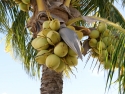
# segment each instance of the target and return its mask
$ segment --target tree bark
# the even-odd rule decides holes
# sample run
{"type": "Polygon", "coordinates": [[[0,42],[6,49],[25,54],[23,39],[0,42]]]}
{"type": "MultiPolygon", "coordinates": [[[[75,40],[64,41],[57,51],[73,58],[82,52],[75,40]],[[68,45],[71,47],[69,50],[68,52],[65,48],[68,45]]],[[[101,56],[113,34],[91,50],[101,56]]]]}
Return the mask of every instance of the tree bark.
{"type": "Polygon", "coordinates": [[[40,90],[42,92],[39,94],[62,94],[63,85],[62,74],[63,73],[58,73],[50,69],[48,69],[44,64],[42,70],[41,86],[40,90]]]}

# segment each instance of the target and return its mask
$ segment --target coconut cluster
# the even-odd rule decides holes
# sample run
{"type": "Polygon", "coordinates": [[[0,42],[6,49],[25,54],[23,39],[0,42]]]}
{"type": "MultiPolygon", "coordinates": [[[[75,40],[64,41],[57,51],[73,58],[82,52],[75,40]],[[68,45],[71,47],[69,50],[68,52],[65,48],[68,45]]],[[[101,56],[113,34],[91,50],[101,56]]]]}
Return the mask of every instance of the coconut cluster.
{"type": "Polygon", "coordinates": [[[115,40],[116,40],[112,34],[110,30],[107,29],[107,25],[104,23],[100,23],[97,28],[96,30],[91,31],[91,33],[89,35],[89,46],[90,46],[92,50],[91,49],[92,55],[92,57],[97,58],[98,58],[99,61],[102,65],[103,63],[103,65],[105,69],[109,69],[111,66],[111,57],[114,51],[115,44],[115,40]]]}
{"type": "Polygon", "coordinates": [[[68,67],[66,66],[71,67],[76,66],[78,64],[77,55],[72,49],[68,47],[66,43],[62,40],[60,34],[58,32],[60,28],[60,21],[56,19],[55,19],[51,21],[44,21],[42,26],[43,30],[38,33],[36,38],[31,42],[33,43],[31,43],[35,50],[36,49],[38,52],[35,58],[35,59],[38,64],[44,64],[49,68],[56,71],[57,72],[61,72],[63,71],[68,67]]]}
{"type": "Polygon", "coordinates": [[[30,2],[30,0],[12,0],[19,5],[20,10],[25,11],[25,12],[29,10],[30,2]]]}

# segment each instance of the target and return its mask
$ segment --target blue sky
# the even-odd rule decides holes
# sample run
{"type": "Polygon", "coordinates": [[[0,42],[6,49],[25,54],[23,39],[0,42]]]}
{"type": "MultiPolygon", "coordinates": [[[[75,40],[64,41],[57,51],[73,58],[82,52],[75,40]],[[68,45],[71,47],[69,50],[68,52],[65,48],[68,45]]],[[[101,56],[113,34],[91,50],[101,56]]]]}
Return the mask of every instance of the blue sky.
{"type": "MultiPolygon", "coordinates": [[[[9,53],[6,53],[4,49],[5,49],[4,41],[4,36],[0,35],[0,39],[3,39],[2,43],[0,40],[0,74],[0,94],[40,94],[39,87],[40,89],[40,80],[33,79],[28,76],[22,66],[21,62],[17,60],[15,60],[11,57],[9,53]]],[[[90,60],[85,69],[84,68],[85,62],[87,58],[88,57],[84,57],[84,61],[82,63],[80,59],[77,67],[77,71],[74,69],[73,71],[76,76],[75,78],[75,76],[71,74],[70,77],[70,79],[65,77],[64,78],[63,94],[99,94],[104,94],[104,93],[106,78],[104,74],[106,74],[106,70],[104,73],[103,69],[98,75],[97,71],[97,67],[92,73],[92,70],[90,70],[90,66],[92,59],[90,60]]],[[[109,94],[117,94],[118,86],[114,84],[109,92],[109,94]]],[[[125,18],[125,10],[123,11],[121,7],[117,3],[117,7],[124,16],[125,18]]]]}

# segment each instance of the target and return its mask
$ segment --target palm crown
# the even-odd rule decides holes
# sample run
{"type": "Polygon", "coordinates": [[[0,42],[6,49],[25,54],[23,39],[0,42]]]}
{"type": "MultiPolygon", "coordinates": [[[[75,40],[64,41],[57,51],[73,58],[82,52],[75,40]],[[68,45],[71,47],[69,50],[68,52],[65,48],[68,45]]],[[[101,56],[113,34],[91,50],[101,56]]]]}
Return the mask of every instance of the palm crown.
{"type": "MultiPolygon", "coordinates": [[[[115,0],[102,0],[104,1],[98,0],[71,0],[70,6],[71,4],[72,8],[70,9],[71,13],[74,17],[67,21],[67,25],[74,24],[75,29],[85,29],[81,31],[87,36],[91,36],[87,33],[96,29],[99,21],[108,24],[108,28],[111,34],[109,37],[113,38],[117,41],[111,40],[111,44],[113,45],[115,44],[114,52],[111,53],[109,52],[110,55],[106,55],[105,63],[106,62],[108,62],[109,57],[111,61],[111,65],[108,69],[107,85],[107,87],[110,82],[109,89],[111,84],[116,65],[117,65],[119,73],[118,74],[119,76],[116,82],[118,81],[119,83],[119,89],[120,93],[125,91],[125,87],[121,85],[125,83],[125,69],[124,71],[125,65],[124,60],[125,60],[124,56],[125,52],[124,45],[124,36],[125,30],[122,28],[125,28],[125,20],[123,17],[114,5],[115,0]],[[96,22],[91,24],[87,25],[85,21],[86,21],[91,22],[96,22]],[[120,25],[116,25],[115,23],[119,24],[120,25]],[[83,17],[79,16],[82,15],[83,17]]],[[[36,56],[37,52],[32,46],[31,44],[32,40],[36,37],[36,32],[40,31],[41,29],[40,25],[44,22],[44,20],[39,18],[35,18],[35,13],[38,13],[37,9],[34,6],[38,3],[33,0],[31,0],[31,5],[29,5],[28,11],[20,10],[20,9],[17,3],[15,3],[16,0],[15,1],[11,0],[1,0],[0,5],[0,10],[1,8],[0,15],[0,32],[6,34],[6,51],[13,53],[13,55],[17,58],[21,59],[22,62],[27,73],[31,76],[35,76],[35,75],[39,76],[39,72],[40,68],[41,65],[36,62],[34,57],[36,56]],[[31,29],[32,33],[30,31],[31,29]],[[35,32],[32,31],[37,31],[35,32]]],[[[99,50],[99,56],[93,55],[95,51],[93,51],[93,47],[86,47],[88,48],[83,50],[87,51],[82,53],[85,55],[88,50],[90,52],[90,56],[93,56],[93,58],[98,58],[96,59],[100,61],[101,66],[101,62],[100,58],[103,52],[99,50]]],[[[89,44],[89,40],[93,39],[93,37],[89,37],[89,39],[86,39],[83,44],[83,48],[87,45],[89,44]]],[[[50,4],[45,2],[43,3],[45,6],[44,8],[50,4]]],[[[123,6],[124,8],[125,1],[121,0],[123,6]]],[[[97,40],[102,40],[102,39],[101,35],[97,40]]],[[[54,11],[51,10],[51,13],[55,14],[54,11]]],[[[62,15],[58,15],[59,18],[62,15]]],[[[64,21],[68,19],[63,19],[63,21],[64,21]]],[[[52,0],[48,0],[50,1],[54,2],[52,0]]],[[[65,9],[66,12],[69,11],[65,9]]],[[[39,6],[38,10],[40,10],[39,6]]],[[[56,4],[59,5],[59,3],[56,4]]],[[[103,56],[104,58],[104,53],[103,56]]],[[[100,45],[99,48],[100,49],[100,45]]]]}

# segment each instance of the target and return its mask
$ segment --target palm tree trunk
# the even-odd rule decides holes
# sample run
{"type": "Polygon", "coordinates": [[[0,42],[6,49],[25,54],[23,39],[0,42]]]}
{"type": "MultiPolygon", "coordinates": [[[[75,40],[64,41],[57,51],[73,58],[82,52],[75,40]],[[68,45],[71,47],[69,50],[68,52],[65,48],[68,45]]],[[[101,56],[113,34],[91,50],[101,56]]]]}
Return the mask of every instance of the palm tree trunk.
{"type": "Polygon", "coordinates": [[[48,69],[44,64],[42,70],[41,86],[40,90],[42,92],[39,94],[62,94],[63,82],[62,77],[62,73],[56,73],[55,71],[48,69]]]}

